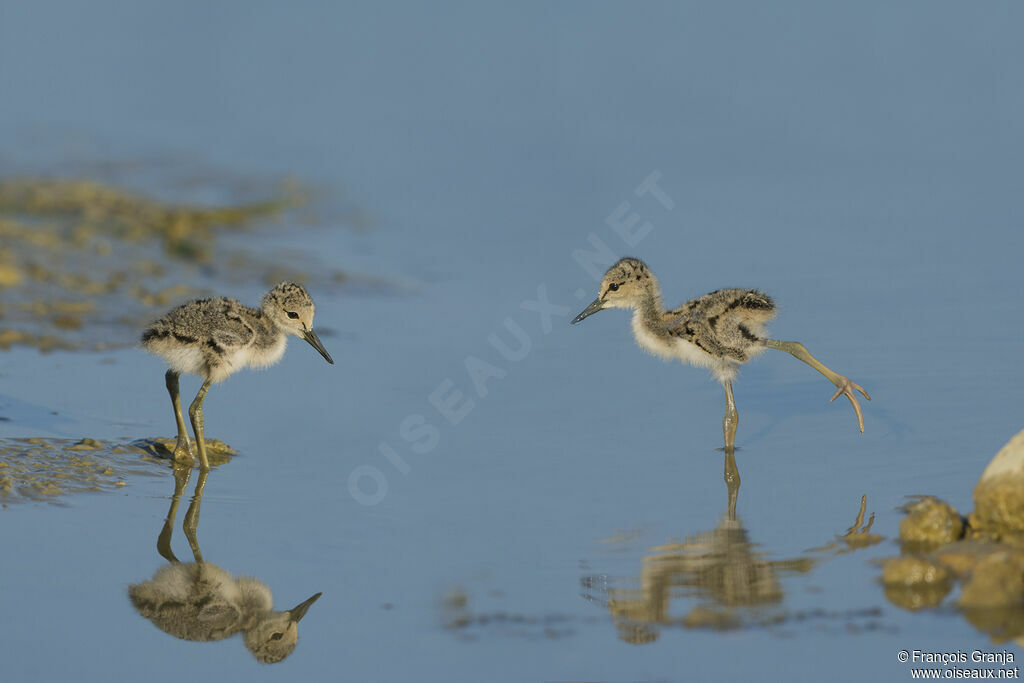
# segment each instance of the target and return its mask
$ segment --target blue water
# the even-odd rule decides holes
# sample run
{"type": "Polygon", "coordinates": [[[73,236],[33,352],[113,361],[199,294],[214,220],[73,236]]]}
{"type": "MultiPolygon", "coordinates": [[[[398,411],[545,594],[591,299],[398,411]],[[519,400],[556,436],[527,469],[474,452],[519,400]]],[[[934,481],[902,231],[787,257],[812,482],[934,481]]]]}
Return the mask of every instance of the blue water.
{"type": "MultiPolygon", "coordinates": [[[[258,666],[237,639],[214,645],[176,641],[134,614],[125,590],[162,566],[154,547],[175,486],[171,476],[134,479],[116,493],[75,496],[66,507],[22,503],[0,510],[0,635],[6,680],[214,679],[399,680],[907,680],[898,650],[1000,649],[950,609],[913,615],[886,602],[872,560],[897,554],[898,508],[909,494],[936,494],[967,513],[974,483],[992,454],[1019,429],[1024,369],[1015,361],[1024,329],[1017,296],[1021,247],[1020,159],[1024,144],[1022,9],[1014,4],[868,3],[839,7],[812,3],[483,5],[7,2],[0,8],[0,162],[6,175],[38,170],[59,175],[87,161],[174,159],[269,177],[292,176],[328,190],[325,202],[359,207],[368,229],[334,223],[329,209],[318,227],[266,235],[248,246],[269,253],[284,244],[323,264],[405,283],[386,297],[352,288],[313,296],[334,367],[297,342],[275,369],[235,375],[206,399],[207,431],[243,454],[209,475],[198,533],[204,557],[232,573],[254,575],[270,586],[281,609],[324,591],[301,625],[298,649],[282,665],[258,666]],[[809,573],[780,573],[782,624],[761,626],[754,610],[739,610],[743,628],[723,631],[654,626],[658,639],[639,646],[622,641],[592,577],[637,589],[645,555],[717,526],[728,508],[721,451],[722,390],[701,370],[662,363],[636,349],[623,312],[604,312],[571,329],[566,323],[596,295],[596,282],[572,253],[596,251],[595,238],[613,255],[639,255],[658,274],[669,305],[720,287],[759,287],[781,303],[773,336],[802,341],[820,359],[868,389],[863,437],[846,402],[826,403],[833,387],[810,369],[774,351],[744,368],[735,388],[740,414],[738,515],[755,550],[770,560],[811,558],[809,573]],[[816,551],[852,525],[862,494],[885,542],[857,552],[816,551]],[[453,627],[444,600],[456,592],[468,596],[469,626],[453,627]],[[628,241],[608,224],[637,214],[628,241]],[[492,334],[521,355],[508,361],[488,339],[492,334]],[[466,414],[455,425],[434,405],[446,403],[466,414]],[[636,192],[652,176],[663,194],[636,192]],[[466,364],[488,378],[475,387],[466,364]]],[[[129,349],[101,354],[4,352],[0,435],[127,440],[173,434],[159,359],[129,349]]],[[[675,618],[711,598],[679,594],[669,610],[675,618]]],[[[223,293],[256,303],[263,287],[251,283],[223,293]]],[[[178,557],[189,555],[180,527],[174,540],[178,557]]]]}

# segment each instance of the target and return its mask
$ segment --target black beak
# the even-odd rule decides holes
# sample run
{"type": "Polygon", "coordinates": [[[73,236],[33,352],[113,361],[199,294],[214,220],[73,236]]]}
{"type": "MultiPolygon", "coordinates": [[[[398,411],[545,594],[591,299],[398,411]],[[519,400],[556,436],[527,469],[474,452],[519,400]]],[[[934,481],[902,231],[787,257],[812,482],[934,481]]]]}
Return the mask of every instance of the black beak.
{"type": "Polygon", "coordinates": [[[600,298],[594,300],[591,304],[572,320],[570,324],[574,324],[578,323],[587,317],[601,310],[604,308],[603,303],[600,298]]]}
{"type": "Polygon", "coordinates": [[[288,611],[291,621],[296,622],[300,621],[306,614],[310,606],[320,598],[323,593],[318,593],[288,611]]]}
{"type": "Polygon", "coordinates": [[[316,349],[330,364],[334,364],[334,362],[330,355],[324,347],[314,330],[310,329],[303,334],[303,339],[316,349]]]}

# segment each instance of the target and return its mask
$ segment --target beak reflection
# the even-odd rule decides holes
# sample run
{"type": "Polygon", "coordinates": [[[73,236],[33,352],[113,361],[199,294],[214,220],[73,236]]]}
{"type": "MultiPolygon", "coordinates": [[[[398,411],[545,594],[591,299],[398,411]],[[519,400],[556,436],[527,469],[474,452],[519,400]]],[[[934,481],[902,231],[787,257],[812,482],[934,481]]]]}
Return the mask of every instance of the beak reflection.
{"type": "Polygon", "coordinates": [[[318,592],[305,601],[288,611],[290,618],[293,622],[298,622],[304,617],[311,605],[317,601],[321,597],[322,593],[318,592]]]}

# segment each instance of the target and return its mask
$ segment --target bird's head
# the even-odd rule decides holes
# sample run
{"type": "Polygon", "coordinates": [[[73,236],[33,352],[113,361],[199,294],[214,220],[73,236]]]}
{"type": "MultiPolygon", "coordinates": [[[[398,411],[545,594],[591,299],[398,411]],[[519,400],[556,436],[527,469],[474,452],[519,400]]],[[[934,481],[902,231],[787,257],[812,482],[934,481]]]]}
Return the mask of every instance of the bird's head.
{"type": "Polygon", "coordinates": [[[289,656],[296,647],[298,639],[298,623],[321,594],[317,594],[290,610],[282,612],[269,612],[244,634],[245,645],[257,660],[263,663],[277,663],[289,656]]]}
{"type": "Polygon", "coordinates": [[[570,323],[575,324],[592,314],[607,308],[618,308],[635,309],[645,301],[658,296],[658,288],[657,281],[643,262],[638,259],[628,257],[620,260],[608,269],[599,285],[599,296],[570,323]]]}
{"type": "Polygon", "coordinates": [[[317,350],[329,363],[333,364],[333,360],[322,344],[313,327],[315,308],[312,298],[302,286],[291,282],[281,282],[263,297],[262,310],[278,328],[288,334],[301,337],[317,350]]]}

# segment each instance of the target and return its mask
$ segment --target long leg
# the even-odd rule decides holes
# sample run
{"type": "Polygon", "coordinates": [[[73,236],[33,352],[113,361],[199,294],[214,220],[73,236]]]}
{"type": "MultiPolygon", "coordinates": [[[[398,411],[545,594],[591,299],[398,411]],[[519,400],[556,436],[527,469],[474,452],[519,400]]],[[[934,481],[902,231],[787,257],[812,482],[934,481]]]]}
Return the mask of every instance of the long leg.
{"type": "Polygon", "coordinates": [[[164,376],[167,389],[170,395],[175,415],[177,430],[177,441],[172,454],[172,459],[176,462],[186,463],[190,465],[195,461],[190,451],[188,435],[181,409],[179,390],[179,374],[169,369],[164,376]]]}
{"type": "Polygon", "coordinates": [[[192,471],[191,462],[187,467],[177,462],[173,469],[175,484],[175,490],[172,496],[170,507],[157,541],[157,548],[160,555],[172,563],[178,563],[179,561],[174,554],[171,545],[173,525],[181,497],[188,483],[192,471]]]}
{"type": "Polygon", "coordinates": [[[731,381],[726,381],[724,385],[726,401],[726,411],[723,420],[723,432],[726,452],[731,451],[734,447],[735,436],[738,424],[738,413],[736,408],[732,390],[731,381]]]}
{"type": "Polygon", "coordinates": [[[862,411],[854,390],[858,391],[869,401],[870,397],[864,389],[847,378],[834,372],[812,356],[808,350],[799,342],[767,339],[763,343],[769,348],[785,351],[815,369],[822,374],[838,388],[835,394],[831,397],[830,402],[834,400],[841,395],[845,395],[850,401],[855,411],[858,421],[860,432],[864,433],[864,427],[862,411]]]}
{"type": "Polygon", "coordinates": [[[735,460],[734,449],[726,449],[724,467],[724,480],[727,486],[728,498],[727,518],[731,521],[736,521],[736,507],[741,480],[735,460]]]}
{"type": "Polygon", "coordinates": [[[201,502],[208,474],[208,470],[200,470],[199,476],[193,497],[184,519],[183,525],[183,529],[190,545],[195,561],[202,563],[203,559],[197,538],[197,529],[199,521],[201,502]]]}
{"type": "Polygon", "coordinates": [[[206,379],[189,408],[189,414],[195,437],[197,449],[199,453],[201,466],[201,470],[209,470],[209,465],[206,450],[204,436],[204,419],[202,411],[202,403],[212,381],[206,379]]]}

